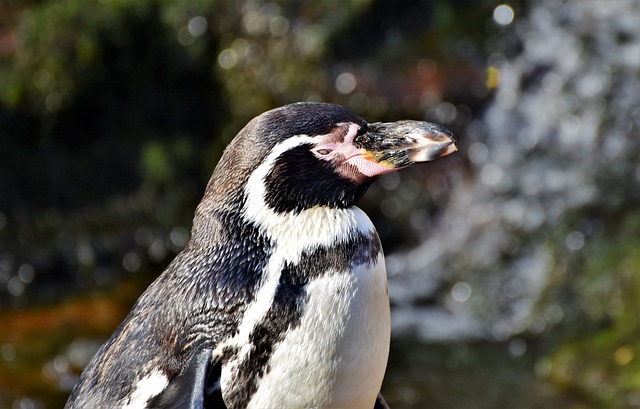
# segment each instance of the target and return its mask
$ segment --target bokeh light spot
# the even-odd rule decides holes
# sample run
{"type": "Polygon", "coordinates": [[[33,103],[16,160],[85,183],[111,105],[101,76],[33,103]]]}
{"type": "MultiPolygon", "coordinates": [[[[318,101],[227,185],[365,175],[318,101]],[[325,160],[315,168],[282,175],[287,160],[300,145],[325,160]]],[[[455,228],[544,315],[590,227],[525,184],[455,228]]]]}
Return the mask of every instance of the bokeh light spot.
{"type": "Polygon", "coordinates": [[[193,37],[197,37],[201,36],[206,32],[208,25],[206,18],[200,16],[196,16],[191,19],[188,24],[188,31],[193,37]]]}
{"type": "Polygon", "coordinates": [[[122,266],[129,272],[135,272],[139,270],[141,266],[141,259],[136,253],[130,252],[123,257],[122,266]]]}
{"type": "Polygon", "coordinates": [[[506,26],[512,23],[515,15],[514,11],[510,5],[503,4],[498,6],[494,9],[493,16],[494,21],[498,24],[502,26],[506,26]]]}
{"type": "Polygon", "coordinates": [[[222,50],[218,56],[218,63],[220,67],[226,70],[231,69],[235,67],[238,61],[238,53],[233,49],[228,49],[222,50]]]}
{"type": "Polygon", "coordinates": [[[286,18],[281,16],[277,16],[272,19],[269,24],[269,30],[272,35],[277,36],[284,36],[289,30],[289,26],[290,26],[289,22],[286,18]]]}
{"type": "Polygon", "coordinates": [[[0,357],[6,361],[9,362],[13,361],[16,357],[16,353],[14,345],[9,343],[4,343],[0,349],[0,357]]]}
{"type": "Polygon", "coordinates": [[[627,345],[625,345],[618,348],[614,353],[614,359],[616,363],[620,366],[626,365],[632,361],[635,355],[634,349],[627,345]]]}
{"type": "Polygon", "coordinates": [[[18,278],[20,277],[15,276],[10,279],[7,284],[7,289],[10,294],[16,297],[21,295],[23,293],[24,289],[24,283],[18,278]]]}
{"type": "Polygon", "coordinates": [[[491,163],[484,166],[481,172],[481,179],[484,184],[488,186],[494,186],[498,184],[502,180],[503,172],[501,168],[494,164],[491,163]]]}
{"type": "Polygon", "coordinates": [[[525,353],[527,349],[527,345],[526,340],[525,340],[521,338],[514,338],[509,342],[508,349],[510,354],[515,357],[521,356],[525,353]]]}
{"type": "Polygon", "coordinates": [[[51,92],[45,99],[45,105],[46,107],[49,112],[55,112],[59,110],[62,106],[62,102],[63,102],[61,94],[57,92],[51,92]]]}
{"type": "Polygon", "coordinates": [[[171,232],[169,237],[173,246],[177,248],[181,248],[185,246],[189,239],[189,233],[187,229],[181,226],[176,226],[171,232]]]}
{"type": "Polygon", "coordinates": [[[464,302],[468,301],[471,296],[472,291],[472,287],[468,283],[464,282],[457,282],[452,286],[451,293],[453,299],[459,302],[464,302]]]}
{"type": "Polygon", "coordinates": [[[585,237],[581,232],[577,231],[572,231],[566,236],[565,240],[565,244],[570,250],[575,251],[580,250],[583,246],[585,241],[585,237]]]}
{"type": "Polygon", "coordinates": [[[31,283],[33,280],[35,276],[35,271],[33,267],[29,264],[22,264],[19,269],[18,272],[18,276],[21,281],[26,284],[31,283]]]}
{"type": "Polygon", "coordinates": [[[356,87],[357,83],[356,77],[352,73],[346,72],[339,75],[336,79],[335,83],[335,87],[338,92],[342,94],[348,94],[354,91],[356,87]]]}
{"type": "Polygon", "coordinates": [[[179,30],[177,34],[177,38],[179,43],[184,46],[188,46],[194,43],[195,39],[193,35],[189,31],[188,27],[184,27],[179,30]]]}
{"type": "Polygon", "coordinates": [[[479,142],[475,142],[469,146],[467,153],[469,158],[473,163],[477,164],[481,164],[485,162],[488,158],[489,151],[485,144],[479,142]]]}
{"type": "Polygon", "coordinates": [[[500,84],[501,80],[501,75],[500,71],[497,67],[493,66],[489,66],[486,70],[486,87],[489,89],[493,89],[497,88],[500,84]]]}

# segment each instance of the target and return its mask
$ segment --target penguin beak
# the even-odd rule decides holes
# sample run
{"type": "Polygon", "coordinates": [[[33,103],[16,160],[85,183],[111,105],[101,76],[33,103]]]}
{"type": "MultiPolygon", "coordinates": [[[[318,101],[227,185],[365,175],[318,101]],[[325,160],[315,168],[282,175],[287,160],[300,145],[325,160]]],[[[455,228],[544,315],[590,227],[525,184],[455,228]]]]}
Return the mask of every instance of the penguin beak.
{"type": "Polygon", "coordinates": [[[457,141],[452,132],[440,125],[432,123],[419,121],[405,120],[391,123],[375,123],[370,125],[367,132],[356,137],[354,141],[361,149],[361,155],[367,160],[388,169],[378,173],[386,173],[418,163],[432,161],[457,151],[457,141]]]}

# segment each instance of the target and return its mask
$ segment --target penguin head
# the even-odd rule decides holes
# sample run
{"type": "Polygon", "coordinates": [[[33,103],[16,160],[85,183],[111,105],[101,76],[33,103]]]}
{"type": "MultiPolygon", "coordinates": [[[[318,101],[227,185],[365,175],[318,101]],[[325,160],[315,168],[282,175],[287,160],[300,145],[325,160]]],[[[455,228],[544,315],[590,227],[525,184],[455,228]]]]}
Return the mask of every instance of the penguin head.
{"type": "Polygon", "coordinates": [[[268,111],[249,122],[226,149],[209,184],[205,198],[228,203],[252,200],[276,213],[298,212],[317,206],[346,208],[354,205],[376,177],[414,164],[434,160],[457,150],[456,140],[452,133],[440,125],[418,121],[403,121],[388,123],[369,123],[340,105],[321,103],[296,103],[268,111]]]}

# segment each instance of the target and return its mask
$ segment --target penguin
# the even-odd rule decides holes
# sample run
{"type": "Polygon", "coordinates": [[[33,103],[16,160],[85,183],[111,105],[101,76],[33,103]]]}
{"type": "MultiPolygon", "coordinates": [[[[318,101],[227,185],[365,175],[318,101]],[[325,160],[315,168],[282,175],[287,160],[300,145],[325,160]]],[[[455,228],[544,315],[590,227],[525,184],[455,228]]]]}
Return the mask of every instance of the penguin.
{"type": "Polygon", "coordinates": [[[227,146],[213,173],[195,213],[190,241],[136,302],[129,314],[87,365],[71,393],[65,408],[261,408],[383,408],[384,402],[378,397],[387,363],[390,339],[390,312],[386,272],[381,242],[371,221],[355,204],[378,176],[419,163],[431,161],[457,151],[456,137],[442,125],[408,120],[386,123],[369,123],[339,104],[302,102],[273,109],[252,119],[227,146]]]}

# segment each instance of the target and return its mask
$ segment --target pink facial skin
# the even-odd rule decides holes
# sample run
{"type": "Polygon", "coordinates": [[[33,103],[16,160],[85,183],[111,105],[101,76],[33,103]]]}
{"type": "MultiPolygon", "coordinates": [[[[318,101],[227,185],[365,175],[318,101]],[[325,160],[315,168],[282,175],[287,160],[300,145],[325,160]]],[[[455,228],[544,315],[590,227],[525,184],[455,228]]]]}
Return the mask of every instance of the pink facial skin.
{"type": "Polygon", "coordinates": [[[338,172],[353,180],[360,181],[365,177],[370,178],[398,170],[398,168],[384,166],[367,158],[367,152],[356,145],[354,141],[360,127],[352,123],[350,124],[341,124],[339,128],[333,133],[324,136],[312,151],[318,157],[324,160],[333,161],[336,165],[338,172]]]}

